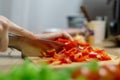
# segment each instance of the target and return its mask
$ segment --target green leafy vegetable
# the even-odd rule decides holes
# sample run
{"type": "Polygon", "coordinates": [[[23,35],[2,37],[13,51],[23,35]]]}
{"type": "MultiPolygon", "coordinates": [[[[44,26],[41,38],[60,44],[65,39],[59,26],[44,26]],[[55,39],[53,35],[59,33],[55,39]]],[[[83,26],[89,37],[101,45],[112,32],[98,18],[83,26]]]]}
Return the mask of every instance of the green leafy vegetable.
{"type": "MultiPolygon", "coordinates": [[[[37,67],[28,60],[26,60],[24,64],[20,66],[16,66],[12,68],[9,72],[5,73],[0,72],[0,80],[72,80],[71,77],[72,71],[75,69],[71,68],[58,70],[54,70],[48,67],[47,65],[43,64],[39,67],[37,67]]],[[[94,71],[98,69],[98,64],[95,62],[91,62],[93,63],[87,64],[87,65],[90,69],[94,71]]],[[[86,78],[84,77],[80,77],[76,80],[86,80],[86,78]]]]}
{"type": "Polygon", "coordinates": [[[86,77],[80,76],[82,77],[78,77],[77,80],[87,80],[86,77]]]}

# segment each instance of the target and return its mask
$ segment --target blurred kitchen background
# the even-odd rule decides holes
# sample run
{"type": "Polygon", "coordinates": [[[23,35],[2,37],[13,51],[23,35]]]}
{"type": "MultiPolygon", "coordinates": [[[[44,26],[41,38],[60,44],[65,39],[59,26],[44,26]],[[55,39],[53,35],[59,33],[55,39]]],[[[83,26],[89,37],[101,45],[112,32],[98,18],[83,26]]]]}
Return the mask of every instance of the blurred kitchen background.
{"type": "Polygon", "coordinates": [[[68,15],[79,14],[79,8],[81,4],[82,6],[82,0],[0,0],[0,15],[3,15],[14,21],[16,23],[34,32],[39,32],[44,30],[48,28],[64,28],[68,27],[67,22],[67,17],[68,15]]]}
{"type": "Polygon", "coordinates": [[[48,29],[54,28],[61,29],[66,29],[70,27],[75,28],[73,27],[81,28],[82,24],[82,22],[87,21],[87,19],[87,18],[89,19],[88,21],[93,20],[105,20],[107,25],[105,28],[106,34],[112,35],[116,35],[120,33],[119,21],[119,5],[120,1],[118,0],[0,0],[0,15],[6,16],[17,24],[27,29],[36,33],[38,33],[44,31],[48,29]],[[72,23],[70,21],[72,20],[75,19],[72,23]],[[81,11],[81,6],[83,7],[81,11]],[[86,14],[87,16],[84,15],[86,14]]]}

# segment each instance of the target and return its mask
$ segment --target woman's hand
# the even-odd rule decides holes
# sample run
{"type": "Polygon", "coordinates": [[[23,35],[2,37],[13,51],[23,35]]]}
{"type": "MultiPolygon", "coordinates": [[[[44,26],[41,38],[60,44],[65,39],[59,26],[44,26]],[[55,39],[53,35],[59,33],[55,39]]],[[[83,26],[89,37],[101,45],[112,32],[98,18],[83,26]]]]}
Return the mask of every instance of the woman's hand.
{"type": "Polygon", "coordinates": [[[9,20],[5,17],[4,16],[0,16],[0,51],[3,52],[7,50],[9,41],[8,37],[8,33],[10,33],[23,36],[27,38],[34,39],[38,38],[36,36],[36,35],[29,31],[17,25],[9,20]]]}
{"type": "MultiPolygon", "coordinates": [[[[53,40],[59,37],[66,38],[67,39],[74,40],[72,38],[68,33],[64,32],[51,33],[47,34],[35,34],[17,25],[11,21],[6,18],[7,17],[0,16],[0,51],[2,51],[2,52],[7,50],[8,44],[9,44],[8,33],[12,33],[13,34],[22,36],[26,38],[32,39],[36,39],[40,38],[53,40]]],[[[29,42],[28,44],[30,44],[29,42]]]]}

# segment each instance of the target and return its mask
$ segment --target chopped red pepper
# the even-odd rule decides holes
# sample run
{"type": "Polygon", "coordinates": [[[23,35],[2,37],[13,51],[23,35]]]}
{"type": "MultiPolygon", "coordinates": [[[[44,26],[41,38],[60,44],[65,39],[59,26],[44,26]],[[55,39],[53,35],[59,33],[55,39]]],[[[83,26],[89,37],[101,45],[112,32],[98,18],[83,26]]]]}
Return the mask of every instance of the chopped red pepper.
{"type": "Polygon", "coordinates": [[[102,61],[107,60],[111,60],[111,59],[106,53],[104,50],[97,49],[93,49],[88,43],[84,43],[83,45],[83,43],[79,43],[76,41],[67,40],[67,39],[58,38],[56,41],[64,43],[65,45],[61,51],[57,53],[56,54],[56,50],[55,49],[51,50],[48,50],[46,54],[45,55],[45,52],[43,56],[47,57],[51,57],[50,61],[48,62],[51,63],[55,63],[53,62],[58,61],[61,63],[59,64],[67,63],[76,62],[80,62],[87,61],[91,59],[96,59],[102,61]]]}
{"type": "Polygon", "coordinates": [[[97,58],[98,53],[94,52],[90,52],[89,55],[90,58],[97,58]]]}

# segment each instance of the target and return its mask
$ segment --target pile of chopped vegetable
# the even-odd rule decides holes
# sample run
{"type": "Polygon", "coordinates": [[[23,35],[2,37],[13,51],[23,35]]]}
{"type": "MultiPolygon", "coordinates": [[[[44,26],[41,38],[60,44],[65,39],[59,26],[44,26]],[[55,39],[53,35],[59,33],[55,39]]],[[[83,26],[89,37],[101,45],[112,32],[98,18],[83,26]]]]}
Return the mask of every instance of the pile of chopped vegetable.
{"type": "Polygon", "coordinates": [[[65,39],[59,38],[55,41],[59,42],[64,43],[64,46],[62,50],[57,53],[55,49],[49,50],[48,49],[46,53],[45,54],[44,52],[42,57],[48,57],[52,58],[48,61],[48,63],[52,63],[56,62],[60,64],[66,63],[69,64],[67,63],[77,62],[90,61],[94,59],[101,61],[110,60],[111,60],[111,59],[107,53],[104,51],[106,50],[94,49],[87,43],[78,43],[78,41],[73,41],[65,39]]]}
{"type": "Polygon", "coordinates": [[[73,68],[65,69],[55,70],[48,67],[47,65],[43,64],[39,67],[36,67],[34,64],[30,63],[27,59],[24,64],[20,66],[16,66],[11,69],[10,71],[5,73],[1,72],[0,73],[0,80],[120,80],[120,64],[116,65],[108,65],[100,66],[94,61],[81,66],[82,67],[77,68],[73,68]]]}

